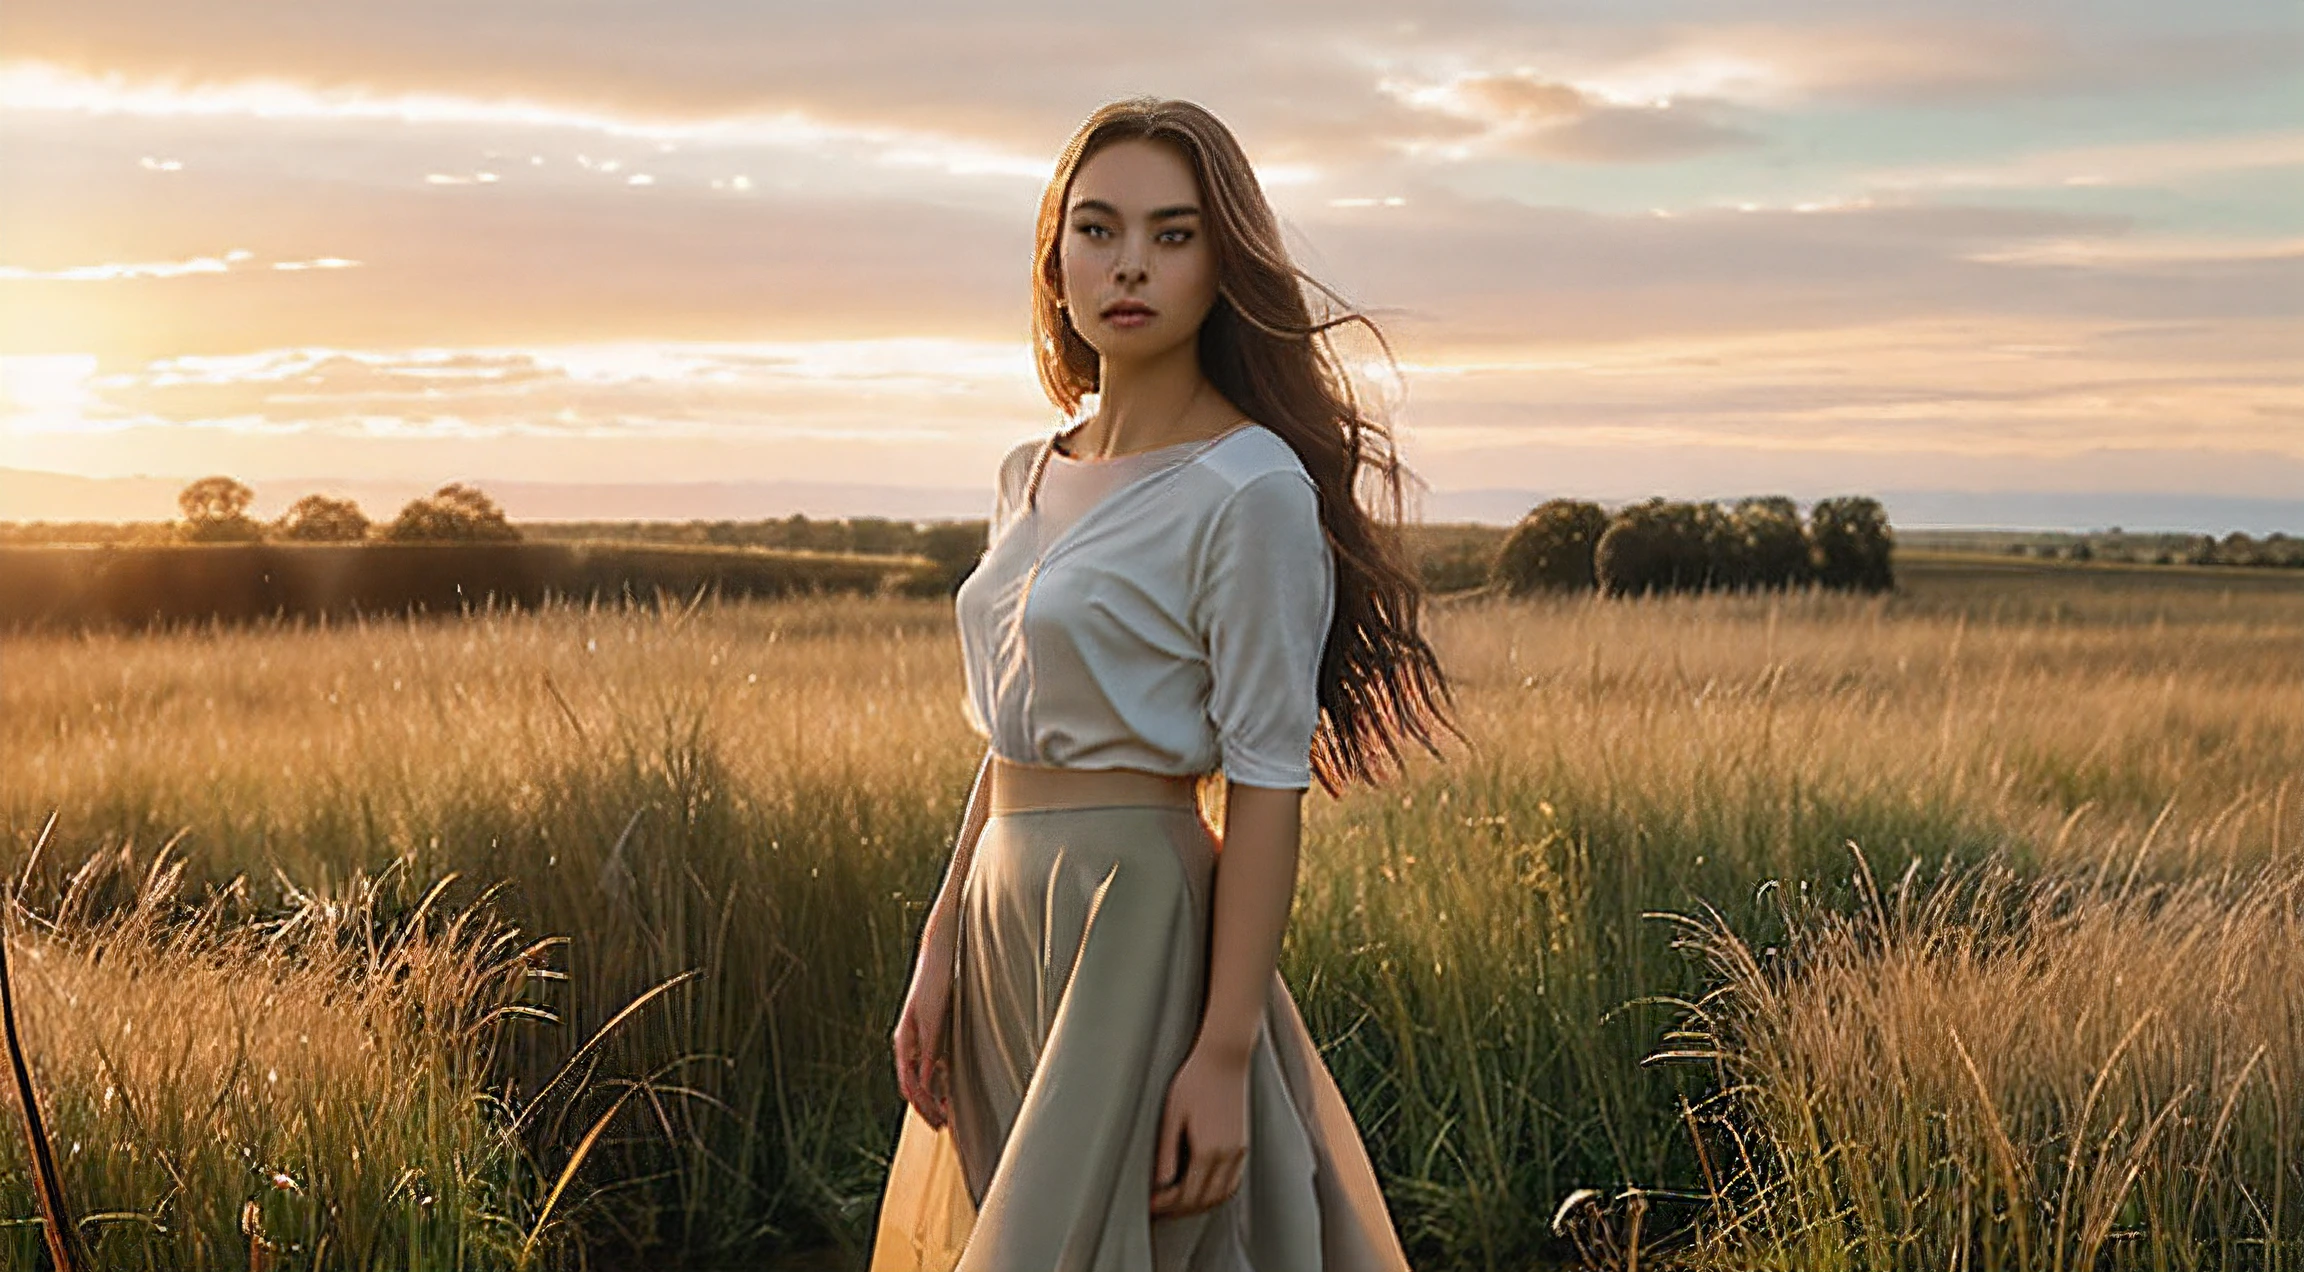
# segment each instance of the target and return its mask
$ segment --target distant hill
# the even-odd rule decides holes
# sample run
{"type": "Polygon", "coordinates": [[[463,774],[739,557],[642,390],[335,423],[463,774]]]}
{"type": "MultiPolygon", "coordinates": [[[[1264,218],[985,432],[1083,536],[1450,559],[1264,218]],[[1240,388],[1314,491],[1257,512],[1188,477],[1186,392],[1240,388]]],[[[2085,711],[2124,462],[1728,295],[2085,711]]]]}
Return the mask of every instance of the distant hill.
{"type": "MultiPolygon", "coordinates": [[[[470,480],[488,492],[513,520],[755,520],[801,514],[812,518],[880,516],[903,520],[967,519],[987,515],[985,493],[973,488],[786,481],[663,483],[559,483],[445,474],[435,483],[321,477],[251,480],[258,495],[252,514],[268,520],[305,493],[355,499],[373,519],[388,520],[401,505],[451,479],[470,480]]],[[[2074,531],[2118,527],[2139,531],[2304,533],[2304,491],[2291,500],[2140,492],[1976,492],[1931,490],[1767,491],[1738,489],[1711,493],[1726,500],[1749,494],[1788,493],[1803,502],[1835,493],[1868,494],[1882,501],[1896,527],[2074,531]]],[[[164,520],[178,515],[174,498],[191,477],[94,478],[0,467],[0,521],[63,520],[164,520]]],[[[1621,503],[1639,495],[1488,488],[1427,491],[1421,504],[1424,521],[1508,525],[1554,492],[1621,503]]],[[[1672,492],[1675,497],[1703,497],[1702,493],[1672,492]]]]}

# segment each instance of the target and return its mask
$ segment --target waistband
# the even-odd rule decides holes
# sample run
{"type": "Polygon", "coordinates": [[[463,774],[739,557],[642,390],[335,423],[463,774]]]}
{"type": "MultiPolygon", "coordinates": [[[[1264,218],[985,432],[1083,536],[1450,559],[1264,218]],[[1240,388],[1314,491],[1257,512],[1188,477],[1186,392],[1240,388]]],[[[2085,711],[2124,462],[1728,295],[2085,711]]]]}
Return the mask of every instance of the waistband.
{"type": "Polygon", "coordinates": [[[1152,804],[1197,809],[1197,778],[1190,776],[1168,776],[1135,769],[1075,769],[1014,763],[994,754],[986,779],[989,814],[1040,809],[1152,804]]]}

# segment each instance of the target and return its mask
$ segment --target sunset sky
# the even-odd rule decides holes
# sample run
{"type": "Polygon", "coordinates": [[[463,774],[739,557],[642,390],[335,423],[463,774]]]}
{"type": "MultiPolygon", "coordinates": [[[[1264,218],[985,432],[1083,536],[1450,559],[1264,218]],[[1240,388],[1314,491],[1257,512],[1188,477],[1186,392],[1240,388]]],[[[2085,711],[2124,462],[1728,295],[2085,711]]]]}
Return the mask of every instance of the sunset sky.
{"type": "Polygon", "coordinates": [[[1198,100],[1231,124],[1257,164],[1302,267],[1375,314],[1404,365],[1397,417],[1407,459],[1435,489],[1502,487],[1609,498],[1894,489],[2304,497],[2304,27],[2292,0],[2051,3],[1557,3],[1013,5],[666,1],[8,0],[0,26],[0,467],[72,474],[597,482],[777,480],[985,489],[1006,446],[1057,424],[1028,363],[1026,285],[1033,211],[1063,140],[1100,101],[1141,91],[1198,100]]]}

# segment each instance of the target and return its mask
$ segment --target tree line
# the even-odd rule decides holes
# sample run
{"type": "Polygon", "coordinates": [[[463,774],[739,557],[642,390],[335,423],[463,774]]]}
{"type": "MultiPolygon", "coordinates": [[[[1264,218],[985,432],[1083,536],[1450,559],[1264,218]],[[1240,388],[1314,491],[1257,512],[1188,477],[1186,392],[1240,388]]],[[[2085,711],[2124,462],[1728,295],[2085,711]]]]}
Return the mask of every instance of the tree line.
{"type": "Polygon", "coordinates": [[[2038,542],[2005,544],[2000,550],[2009,555],[2076,561],[2098,561],[2164,565],[2225,566],[2277,568],[2304,568],[2304,539],[2276,531],[2259,538],[2237,530],[2219,537],[2198,533],[2134,533],[2117,528],[2080,535],[2064,535],[2038,542]]]}
{"type": "Polygon", "coordinates": [[[391,522],[375,526],[354,501],[314,493],[301,498],[272,522],[263,522],[247,515],[255,494],[250,487],[229,476],[209,476],[190,483],[177,496],[182,517],[176,536],[186,542],[206,543],[285,542],[342,543],[374,539],[398,542],[514,542],[523,538],[492,498],[476,487],[452,482],[425,496],[408,501],[391,522]]]}
{"type": "Polygon", "coordinates": [[[1804,521],[1794,501],[1781,495],[1743,498],[1732,505],[1652,499],[1610,513],[1594,502],[1558,498],[1536,506],[1510,531],[1491,562],[1490,581],[1506,594],[1595,590],[1608,595],[1735,590],[1772,590],[1808,586],[1867,592],[1893,589],[1893,531],[1879,501],[1858,495],[1818,500],[1804,521]]]}

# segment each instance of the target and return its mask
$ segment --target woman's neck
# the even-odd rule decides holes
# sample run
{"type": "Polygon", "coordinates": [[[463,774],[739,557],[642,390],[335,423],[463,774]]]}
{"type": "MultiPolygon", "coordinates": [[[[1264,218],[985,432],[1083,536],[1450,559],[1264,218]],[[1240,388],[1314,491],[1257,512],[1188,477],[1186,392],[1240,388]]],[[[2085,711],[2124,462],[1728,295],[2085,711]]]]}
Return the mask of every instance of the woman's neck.
{"type": "Polygon", "coordinates": [[[1172,355],[1144,363],[1103,363],[1096,413],[1063,436],[1062,451],[1072,458],[1099,459],[1146,451],[1219,433],[1238,418],[1238,414],[1200,373],[1195,349],[1188,342],[1172,355]]]}

